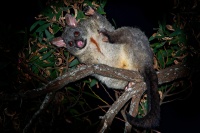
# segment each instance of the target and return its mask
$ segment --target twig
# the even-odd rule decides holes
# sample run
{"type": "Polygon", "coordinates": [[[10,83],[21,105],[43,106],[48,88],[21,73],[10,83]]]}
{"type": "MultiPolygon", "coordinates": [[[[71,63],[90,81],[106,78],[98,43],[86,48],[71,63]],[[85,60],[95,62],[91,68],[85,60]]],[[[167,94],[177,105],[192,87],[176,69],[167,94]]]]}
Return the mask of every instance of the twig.
{"type": "Polygon", "coordinates": [[[48,93],[45,97],[43,102],[40,107],[38,111],[36,111],[29,122],[25,127],[23,130],[23,133],[28,133],[28,131],[33,123],[41,113],[43,111],[44,111],[52,100],[54,96],[55,93],[56,92],[52,93],[54,92],[49,92],[51,93],[48,93]]]}

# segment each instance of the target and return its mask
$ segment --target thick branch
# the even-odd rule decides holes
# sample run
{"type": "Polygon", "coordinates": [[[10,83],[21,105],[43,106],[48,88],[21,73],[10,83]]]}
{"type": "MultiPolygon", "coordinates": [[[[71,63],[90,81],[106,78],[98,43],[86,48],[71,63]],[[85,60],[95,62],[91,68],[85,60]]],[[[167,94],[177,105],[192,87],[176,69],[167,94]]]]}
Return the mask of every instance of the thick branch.
{"type": "Polygon", "coordinates": [[[54,91],[56,91],[60,89],[69,83],[74,82],[88,76],[93,74],[97,74],[108,77],[124,80],[136,82],[138,82],[142,81],[142,78],[138,72],[130,71],[131,70],[126,70],[115,68],[110,67],[106,65],[98,64],[100,65],[85,65],[79,68],[68,72],[62,76],[61,76],[50,82],[46,85],[40,88],[33,90],[28,91],[23,94],[21,94],[22,97],[27,98],[31,98],[44,94],[54,91]]]}
{"type": "Polygon", "coordinates": [[[159,85],[161,85],[161,84],[170,82],[180,78],[183,78],[189,76],[190,72],[190,68],[187,65],[183,64],[179,64],[177,65],[176,65],[169,67],[165,69],[160,70],[157,72],[159,85]]]}
{"type": "MultiPolygon", "coordinates": [[[[60,89],[69,83],[74,82],[88,76],[93,74],[97,74],[108,77],[125,80],[129,81],[138,82],[142,81],[142,78],[138,72],[127,70],[117,68],[113,68],[106,65],[100,64],[96,65],[86,65],[74,70],[68,72],[62,76],[61,76],[50,82],[46,85],[38,89],[28,91],[21,96],[25,97],[30,98],[38,96],[44,94],[54,91],[56,91],[60,89]]],[[[183,65],[179,64],[181,65],[175,65],[171,67],[161,70],[157,72],[159,81],[159,84],[167,83],[176,79],[185,77],[189,75],[189,68],[185,66],[187,65],[183,65]]]]}
{"type": "MultiPolygon", "coordinates": [[[[140,82],[142,79],[138,72],[137,72],[115,68],[110,67],[106,65],[84,65],[86,66],[82,66],[77,69],[68,72],[62,76],[59,77],[40,88],[32,90],[30,90],[24,93],[16,94],[7,94],[1,93],[0,95],[0,99],[3,100],[9,100],[11,101],[16,100],[22,97],[23,98],[32,98],[49,93],[49,92],[56,91],[60,89],[69,83],[74,82],[88,76],[93,74],[97,74],[108,77],[130,81],[136,82],[140,82]]],[[[167,83],[176,79],[181,78],[188,76],[190,72],[188,67],[185,65],[178,64],[180,65],[175,65],[171,67],[169,67],[165,69],[160,70],[157,72],[159,81],[159,84],[167,83]]]]}
{"type": "Polygon", "coordinates": [[[135,98],[142,95],[143,93],[146,89],[146,84],[143,82],[141,82],[136,84],[131,88],[126,89],[124,93],[115,101],[104,116],[100,124],[98,131],[98,133],[103,133],[108,132],[108,129],[112,123],[113,120],[115,116],[119,111],[126,103],[129,99],[133,97],[135,98]]]}

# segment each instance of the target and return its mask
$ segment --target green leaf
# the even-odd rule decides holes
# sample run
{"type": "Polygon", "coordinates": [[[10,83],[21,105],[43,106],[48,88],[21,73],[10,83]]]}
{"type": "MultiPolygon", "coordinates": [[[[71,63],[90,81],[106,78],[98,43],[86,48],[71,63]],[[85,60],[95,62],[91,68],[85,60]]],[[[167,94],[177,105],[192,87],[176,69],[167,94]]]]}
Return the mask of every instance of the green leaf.
{"type": "Polygon", "coordinates": [[[43,48],[38,51],[39,52],[41,53],[47,51],[48,48],[43,48]]]}
{"type": "Polygon", "coordinates": [[[167,66],[172,65],[174,62],[174,58],[168,58],[168,61],[166,63],[167,66]]]}
{"type": "Polygon", "coordinates": [[[60,9],[56,15],[56,20],[60,20],[59,19],[63,11],[61,10],[60,9]]]}
{"type": "Polygon", "coordinates": [[[100,5],[97,9],[97,12],[100,14],[106,14],[104,11],[104,10],[100,5]]]}
{"type": "Polygon", "coordinates": [[[64,53],[65,57],[69,57],[69,52],[68,51],[64,51],[64,53]]]}
{"type": "Polygon", "coordinates": [[[55,79],[58,75],[57,76],[57,71],[55,69],[49,72],[51,73],[50,77],[53,79],[55,79]]]}
{"type": "Polygon", "coordinates": [[[177,36],[183,33],[181,29],[177,29],[177,30],[170,34],[169,37],[172,37],[177,36]]]}
{"type": "Polygon", "coordinates": [[[50,56],[53,52],[51,49],[49,52],[45,53],[45,55],[43,55],[41,60],[44,60],[50,56]]]}
{"type": "Polygon", "coordinates": [[[73,67],[79,64],[79,63],[78,59],[74,59],[69,65],[69,67],[73,67]]]}
{"type": "Polygon", "coordinates": [[[96,79],[92,79],[90,83],[90,87],[91,87],[95,86],[98,81],[96,79]]]}
{"type": "Polygon", "coordinates": [[[32,65],[31,69],[33,73],[38,74],[39,72],[38,66],[37,68],[36,65],[32,64],[32,65]]]}
{"type": "Polygon", "coordinates": [[[60,25],[55,24],[52,26],[53,32],[55,34],[63,28],[59,26],[60,25]]]}
{"type": "Polygon", "coordinates": [[[101,2],[100,0],[100,4],[102,8],[104,8],[107,2],[106,0],[102,0],[101,2]]]}
{"type": "Polygon", "coordinates": [[[151,41],[155,39],[154,35],[153,37],[152,35],[149,39],[149,41],[151,41]]]}
{"type": "Polygon", "coordinates": [[[52,67],[54,66],[54,62],[51,62],[47,63],[42,60],[38,60],[34,63],[38,65],[36,66],[40,66],[41,68],[52,67]]]}
{"type": "Polygon", "coordinates": [[[158,61],[163,69],[164,67],[165,69],[165,63],[163,55],[163,50],[161,50],[158,52],[158,56],[156,57],[158,57],[158,61]]]}
{"type": "Polygon", "coordinates": [[[170,41],[170,44],[178,44],[179,40],[179,39],[180,38],[176,37],[170,41]]]}
{"type": "Polygon", "coordinates": [[[34,62],[36,60],[41,56],[37,55],[35,56],[33,56],[30,60],[29,58],[30,62],[34,62]]]}
{"type": "Polygon", "coordinates": [[[75,109],[71,108],[70,111],[71,114],[74,115],[79,115],[80,113],[75,109]]]}
{"type": "Polygon", "coordinates": [[[47,23],[45,24],[44,24],[39,27],[38,28],[35,32],[41,32],[48,28],[51,24],[52,23],[47,23]]]}
{"type": "Polygon", "coordinates": [[[81,19],[85,17],[84,13],[82,12],[84,11],[78,11],[77,15],[77,19],[81,19]]]}
{"type": "Polygon", "coordinates": [[[155,47],[156,49],[157,47],[157,49],[162,47],[162,45],[163,47],[166,42],[161,42],[163,43],[158,43],[155,47]]]}
{"type": "Polygon", "coordinates": [[[43,32],[40,32],[38,36],[38,40],[41,44],[44,36],[43,32]]]}
{"type": "Polygon", "coordinates": [[[31,31],[38,25],[44,25],[42,24],[46,23],[46,21],[40,20],[38,21],[37,21],[30,27],[30,31],[31,31]]]}
{"type": "Polygon", "coordinates": [[[45,34],[47,38],[48,41],[52,39],[53,38],[55,37],[49,32],[49,31],[45,29],[45,34]]]}

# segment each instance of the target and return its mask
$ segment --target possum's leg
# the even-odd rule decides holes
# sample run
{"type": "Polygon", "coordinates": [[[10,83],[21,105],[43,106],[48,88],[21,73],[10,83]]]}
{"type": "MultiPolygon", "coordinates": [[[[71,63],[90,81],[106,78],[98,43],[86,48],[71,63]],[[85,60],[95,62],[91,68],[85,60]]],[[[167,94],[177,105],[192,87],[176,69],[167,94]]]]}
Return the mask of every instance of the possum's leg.
{"type": "Polygon", "coordinates": [[[102,41],[106,42],[115,43],[126,43],[127,41],[127,35],[131,35],[131,33],[127,33],[129,32],[125,29],[118,29],[113,31],[109,31],[105,29],[99,29],[98,32],[104,36],[102,40],[102,41]]]}

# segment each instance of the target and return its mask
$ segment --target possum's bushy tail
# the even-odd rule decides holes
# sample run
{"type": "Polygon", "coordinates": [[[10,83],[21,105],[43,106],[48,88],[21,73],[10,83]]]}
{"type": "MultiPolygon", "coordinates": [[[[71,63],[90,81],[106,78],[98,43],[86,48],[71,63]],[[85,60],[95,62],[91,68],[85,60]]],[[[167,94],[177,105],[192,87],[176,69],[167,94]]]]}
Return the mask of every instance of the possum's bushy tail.
{"type": "Polygon", "coordinates": [[[158,80],[156,72],[152,67],[147,67],[149,68],[145,68],[143,75],[147,86],[147,90],[148,104],[149,109],[150,109],[146,116],[142,117],[143,118],[138,118],[134,117],[127,113],[126,115],[127,117],[127,121],[132,125],[139,128],[149,129],[154,128],[158,126],[159,126],[160,116],[160,97],[158,91],[158,80]]]}

